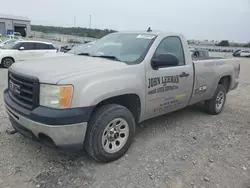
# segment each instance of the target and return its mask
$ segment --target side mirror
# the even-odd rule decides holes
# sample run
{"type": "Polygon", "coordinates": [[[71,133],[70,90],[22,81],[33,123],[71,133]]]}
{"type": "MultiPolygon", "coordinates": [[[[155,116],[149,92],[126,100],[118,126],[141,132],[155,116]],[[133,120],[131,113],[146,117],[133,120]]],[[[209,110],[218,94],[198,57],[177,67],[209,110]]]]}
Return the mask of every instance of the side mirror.
{"type": "Polygon", "coordinates": [[[178,66],[179,62],[178,58],[175,55],[171,54],[167,53],[169,54],[160,54],[155,57],[151,60],[151,65],[154,70],[157,70],[159,68],[171,66],[178,66]]]}
{"type": "Polygon", "coordinates": [[[21,46],[19,49],[20,50],[24,50],[24,47],[21,46]]]}

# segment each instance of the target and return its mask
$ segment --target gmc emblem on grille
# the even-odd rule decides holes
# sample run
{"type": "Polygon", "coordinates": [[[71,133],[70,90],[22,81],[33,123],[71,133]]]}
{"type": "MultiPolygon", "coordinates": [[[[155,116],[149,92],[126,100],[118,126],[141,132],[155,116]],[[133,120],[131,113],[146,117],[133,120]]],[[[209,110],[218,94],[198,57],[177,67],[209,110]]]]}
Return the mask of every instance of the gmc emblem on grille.
{"type": "Polygon", "coordinates": [[[9,89],[13,92],[17,94],[20,94],[20,86],[16,84],[14,84],[10,79],[9,82],[9,89]]]}

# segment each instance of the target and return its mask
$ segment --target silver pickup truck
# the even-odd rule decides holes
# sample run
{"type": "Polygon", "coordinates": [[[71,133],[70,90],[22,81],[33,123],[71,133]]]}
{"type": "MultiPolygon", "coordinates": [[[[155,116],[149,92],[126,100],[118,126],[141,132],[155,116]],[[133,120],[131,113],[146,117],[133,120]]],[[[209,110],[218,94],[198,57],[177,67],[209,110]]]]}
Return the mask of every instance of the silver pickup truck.
{"type": "Polygon", "coordinates": [[[157,32],[118,32],[107,35],[92,45],[76,55],[71,55],[32,60],[16,63],[11,66],[8,73],[8,89],[4,91],[5,106],[11,122],[16,131],[26,136],[52,146],[65,149],[85,149],[96,161],[107,162],[114,161],[123,155],[129,148],[134,138],[137,124],[145,120],[171,112],[199,102],[204,102],[207,112],[214,115],[221,113],[224,107],[227,93],[231,90],[237,88],[240,69],[240,65],[237,59],[208,59],[202,60],[192,59],[190,53],[187,42],[181,34],[157,32]]]}

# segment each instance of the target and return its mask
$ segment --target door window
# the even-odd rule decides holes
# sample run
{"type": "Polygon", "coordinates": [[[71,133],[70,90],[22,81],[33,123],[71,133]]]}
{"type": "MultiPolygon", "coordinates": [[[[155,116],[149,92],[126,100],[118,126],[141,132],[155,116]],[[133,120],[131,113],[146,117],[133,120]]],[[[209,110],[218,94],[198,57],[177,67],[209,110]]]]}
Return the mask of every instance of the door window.
{"type": "Polygon", "coordinates": [[[36,46],[36,50],[47,50],[48,48],[47,44],[41,43],[37,43],[35,44],[36,46]]]}
{"type": "Polygon", "coordinates": [[[173,37],[168,37],[162,40],[157,49],[156,48],[155,56],[162,54],[165,54],[170,53],[174,55],[178,58],[179,62],[179,66],[184,65],[185,65],[185,60],[183,48],[181,41],[179,37],[171,36],[173,37]]]}
{"type": "Polygon", "coordinates": [[[35,47],[34,43],[30,42],[26,42],[22,43],[21,47],[24,47],[24,50],[34,50],[35,48],[35,47]]]}
{"type": "Polygon", "coordinates": [[[20,43],[18,43],[13,43],[15,44],[12,48],[12,49],[16,49],[17,50],[24,45],[22,45],[23,43],[18,42],[20,43]]]}
{"type": "Polygon", "coordinates": [[[47,44],[47,49],[55,50],[55,47],[51,44],[47,44]]]}

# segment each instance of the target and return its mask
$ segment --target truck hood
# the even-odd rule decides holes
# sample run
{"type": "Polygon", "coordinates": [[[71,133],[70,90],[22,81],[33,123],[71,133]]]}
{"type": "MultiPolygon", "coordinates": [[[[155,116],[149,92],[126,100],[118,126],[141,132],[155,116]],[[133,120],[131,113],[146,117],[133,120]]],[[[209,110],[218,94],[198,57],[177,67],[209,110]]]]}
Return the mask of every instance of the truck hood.
{"type": "Polygon", "coordinates": [[[47,58],[43,58],[24,61],[17,62],[13,64],[9,69],[22,74],[37,77],[41,83],[48,83],[55,84],[62,79],[80,74],[87,74],[100,71],[108,71],[119,68],[122,68],[129,65],[122,62],[101,58],[95,57],[82,56],[72,55],[67,56],[63,56],[47,58]]]}
{"type": "Polygon", "coordinates": [[[20,59],[19,61],[24,61],[31,60],[29,61],[33,60],[42,59],[56,57],[67,56],[71,56],[74,54],[69,54],[61,52],[55,52],[57,53],[51,52],[53,53],[45,53],[44,55],[40,56],[31,57],[25,58],[20,59]]]}

